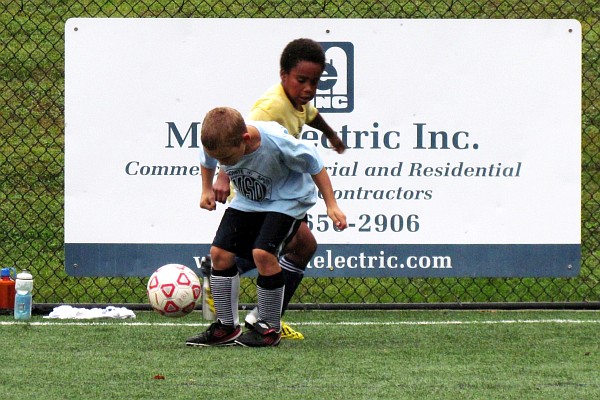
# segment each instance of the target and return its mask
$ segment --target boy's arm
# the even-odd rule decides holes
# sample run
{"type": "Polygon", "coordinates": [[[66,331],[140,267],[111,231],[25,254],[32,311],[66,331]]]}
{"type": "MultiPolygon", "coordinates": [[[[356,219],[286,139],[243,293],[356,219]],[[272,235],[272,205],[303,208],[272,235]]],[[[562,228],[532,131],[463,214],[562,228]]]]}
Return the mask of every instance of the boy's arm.
{"type": "Polygon", "coordinates": [[[216,208],[215,195],[213,189],[213,182],[215,171],[215,169],[211,169],[203,166],[201,166],[202,188],[200,203],[200,208],[208,210],[215,210],[216,208]]]}
{"type": "Polygon", "coordinates": [[[338,206],[334,194],[330,179],[325,168],[323,168],[320,172],[315,175],[312,175],[312,178],[324,199],[327,209],[327,213],[330,218],[338,229],[342,230],[347,228],[346,216],[338,206]]]}
{"type": "Polygon", "coordinates": [[[325,135],[336,152],[340,154],[346,150],[346,147],[343,142],[337,134],[326,122],[319,112],[311,122],[307,123],[310,127],[320,130],[325,135]]]}
{"type": "Polygon", "coordinates": [[[215,197],[215,201],[222,203],[225,203],[231,193],[231,189],[229,176],[222,170],[217,174],[217,178],[213,185],[212,189],[215,197]]]}

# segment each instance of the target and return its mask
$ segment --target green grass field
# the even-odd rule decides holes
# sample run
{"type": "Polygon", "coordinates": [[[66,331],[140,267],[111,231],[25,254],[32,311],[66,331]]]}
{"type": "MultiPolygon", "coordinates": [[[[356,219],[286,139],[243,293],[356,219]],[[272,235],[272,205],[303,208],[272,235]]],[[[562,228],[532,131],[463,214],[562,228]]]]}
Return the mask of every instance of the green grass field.
{"type": "Polygon", "coordinates": [[[168,319],[151,312],[137,312],[134,320],[57,320],[34,316],[29,323],[17,323],[9,316],[0,317],[3,346],[0,398],[11,399],[384,399],[600,399],[600,311],[291,311],[286,319],[307,336],[303,341],[283,341],[278,348],[253,349],[237,347],[191,348],[184,345],[185,338],[207,328],[199,312],[180,319],[168,319]]]}

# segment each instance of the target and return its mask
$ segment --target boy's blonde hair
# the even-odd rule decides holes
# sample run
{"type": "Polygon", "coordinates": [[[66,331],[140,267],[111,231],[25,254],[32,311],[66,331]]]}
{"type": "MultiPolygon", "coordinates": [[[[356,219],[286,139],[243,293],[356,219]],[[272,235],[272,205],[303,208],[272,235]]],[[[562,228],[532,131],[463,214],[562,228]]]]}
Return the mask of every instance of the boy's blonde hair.
{"type": "Polygon", "coordinates": [[[242,141],[242,136],[247,130],[245,122],[241,114],[235,109],[228,107],[219,107],[211,110],[207,113],[203,121],[201,131],[201,143],[209,150],[213,150],[224,147],[239,147],[242,141]]]}

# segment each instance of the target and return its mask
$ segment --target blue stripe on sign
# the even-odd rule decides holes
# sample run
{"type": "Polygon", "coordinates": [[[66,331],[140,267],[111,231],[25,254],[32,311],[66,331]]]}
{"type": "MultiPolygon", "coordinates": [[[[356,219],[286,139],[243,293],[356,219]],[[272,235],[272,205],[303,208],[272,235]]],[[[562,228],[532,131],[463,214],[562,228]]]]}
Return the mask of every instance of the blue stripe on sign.
{"type": "MultiPolygon", "coordinates": [[[[573,277],[578,275],[581,267],[581,244],[466,244],[384,245],[362,244],[343,245],[335,244],[319,244],[319,248],[306,270],[306,276],[313,277],[573,277]]],[[[66,243],[65,248],[65,265],[67,274],[74,276],[149,276],[160,266],[170,263],[182,264],[198,271],[200,258],[209,252],[210,244],[122,244],[66,243]]]]}

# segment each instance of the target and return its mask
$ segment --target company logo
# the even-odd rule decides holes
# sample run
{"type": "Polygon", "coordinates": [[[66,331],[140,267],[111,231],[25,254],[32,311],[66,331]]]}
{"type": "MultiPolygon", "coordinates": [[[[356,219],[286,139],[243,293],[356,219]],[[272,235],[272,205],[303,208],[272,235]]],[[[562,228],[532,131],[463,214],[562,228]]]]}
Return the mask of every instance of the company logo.
{"type": "Polygon", "coordinates": [[[348,42],[320,42],[321,45],[325,52],[326,62],[325,69],[321,77],[313,103],[316,108],[321,112],[326,113],[349,113],[353,111],[354,107],[354,47],[352,43],[348,42]]]}

